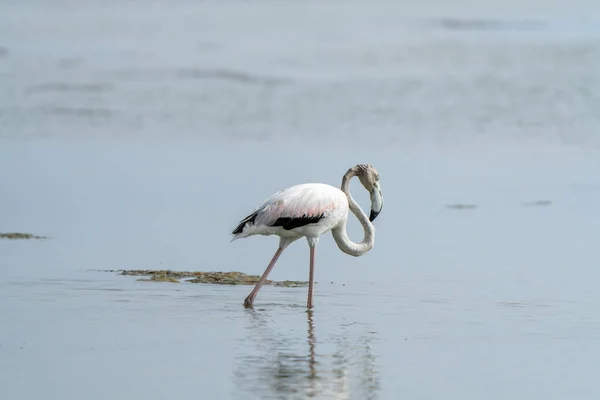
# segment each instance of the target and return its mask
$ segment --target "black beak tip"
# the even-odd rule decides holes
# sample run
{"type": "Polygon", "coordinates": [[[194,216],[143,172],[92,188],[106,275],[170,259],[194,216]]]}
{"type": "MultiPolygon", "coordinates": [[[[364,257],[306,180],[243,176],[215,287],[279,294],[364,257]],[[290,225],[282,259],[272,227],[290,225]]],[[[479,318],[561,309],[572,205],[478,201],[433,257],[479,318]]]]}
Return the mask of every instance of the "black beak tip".
{"type": "Polygon", "coordinates": [[[376,219],[379,214],[380,213],[373,210],[371,210],[369,219],[371,223],[372,222],[376,219]]]}

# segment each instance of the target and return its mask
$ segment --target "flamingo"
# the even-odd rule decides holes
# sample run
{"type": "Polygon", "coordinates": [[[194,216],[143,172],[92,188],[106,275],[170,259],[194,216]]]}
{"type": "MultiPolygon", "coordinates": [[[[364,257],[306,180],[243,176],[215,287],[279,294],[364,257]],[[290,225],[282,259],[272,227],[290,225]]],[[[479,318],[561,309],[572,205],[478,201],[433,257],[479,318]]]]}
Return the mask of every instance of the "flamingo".
{"type": "Polygon", "coordinates": [[[269,197],[250,214],[239,222],[238,226],[232,231],[233,241],[255,235],[279,235],[279,246],[263,274],[244,302],[245,307],[252,307],[258,293],[281,254],[290,244],[302,237],[306,237],[310,251],[310,264],[307,309],[313,308],[315,249],[321,235],[331,231],[337,245],[342,252],[355,257],[361,256],[372,249],[374,245],[375,228],[372,223],[381,211],[384,203],[377,170],[371,164],[357,164],[346,172],[342,179],[341,189],[322,183],[309,183],[296,185],[282,190],[269,197]],[[369,219],[359,205],[352,197],[349,190],[349,181],[357,175],[361,183],[370,193],[371,207],[369,219]],[[360,243],[351,242],[346,231],[348,210],[352,211],[363,227],[364,237],[360,243]]]}

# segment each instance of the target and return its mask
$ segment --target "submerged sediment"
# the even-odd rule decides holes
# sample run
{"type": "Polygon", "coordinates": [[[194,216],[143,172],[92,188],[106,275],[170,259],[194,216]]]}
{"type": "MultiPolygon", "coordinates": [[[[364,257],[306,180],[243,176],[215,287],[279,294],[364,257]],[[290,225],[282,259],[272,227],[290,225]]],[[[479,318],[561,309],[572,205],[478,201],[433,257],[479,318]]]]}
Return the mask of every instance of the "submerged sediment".
{"type": "Polygon", "coordinates": [[[0,239],[22,240],[35,239],[45,239],[48,237],[34,235],[30,233],[10,232],[6,233],[0,233],[0,239]]]}
{"type": "MultiPolygon", "coordinates": [[[[120,275],[133,276],[142,276],[138,281],[157,282],[164,282],[181,283],[179,282],[231,285],[255,285],[261,277],[258,275],[248,275],[244,273],[235,271],[229,272],[219,272],[215,271],[211,272],[191,271],[155,270],[109,270],[109,272],[119,272],[120,275]]],[[[263,284],[268,285],[288,287],[298,287],[307,285],[309,282],[301,281],[276,281],[268,280],[263,284]]]]}

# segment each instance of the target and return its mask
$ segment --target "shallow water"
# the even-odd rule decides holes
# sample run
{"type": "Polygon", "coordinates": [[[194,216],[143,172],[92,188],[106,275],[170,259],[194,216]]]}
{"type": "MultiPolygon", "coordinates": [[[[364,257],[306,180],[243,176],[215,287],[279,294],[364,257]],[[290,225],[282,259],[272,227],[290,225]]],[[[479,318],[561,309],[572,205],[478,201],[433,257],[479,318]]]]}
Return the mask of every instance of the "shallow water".
{"type": "MultiPolygon", "coordinates": [[[[89,4],[61,1],[49,6],[33,2],[0,4],[0,232],[30,232],[50,239],[0,242],[0,386],[9,398],[164,399],[328,398],[593,399],[600,394],[594,372],[600,353],[600,329],[596,238],[600,232],[599,124],[600,8],[594,2],[552,2],[537,10],[533,3],[415,2],[349,3],[285,2],[142,2],[89,4]],[[342,255],[329,234],[321,239],[317,252],[315,310],[306,312],[306,288],[263,287],[252,311],[241,306],[251,287],[141,282],[102,269],[165,269],[261,273],[275,250],[277,239],[261,237],[229,243],[231,229],[266,196],[290,184],[317,180],[338,186],[345,171],[357,162],[371,162],[381,174],[385,205],[376,221],[376,248],[361,258],[342,255]]],[[[308,280],[308,247],[301,240],[286,250],[269,278],[276,280],[308,280]]],[[[351,189],[364,208],[368,207],[368,196],[355,181],[351,189]]],[[[360,241],[360,224],[351,218],[350,237],[360,241]]]]}

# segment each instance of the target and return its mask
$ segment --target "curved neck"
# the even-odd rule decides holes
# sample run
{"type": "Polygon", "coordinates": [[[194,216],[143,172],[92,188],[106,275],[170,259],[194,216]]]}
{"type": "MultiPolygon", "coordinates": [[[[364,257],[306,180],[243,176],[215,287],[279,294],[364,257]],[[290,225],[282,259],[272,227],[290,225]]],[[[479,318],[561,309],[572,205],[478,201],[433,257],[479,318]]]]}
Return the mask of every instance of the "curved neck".
{"type": "Polygon", "coordinates": [[[349,208],[358,219],[362,226],[364,231],[364,239],[359,243],[355,243],[348,237],[347,230],[347,218],[342,221],[339,225],[332,229],[333,236],[340,250],[347,254],[354,256],[360,256],[372,249],[374,242],[375,228],[358,204],[353,198],[349,190],[349,186],[350,180],[358,174],[355,168],[352,168],[347,171],[342,180],[341,190],[346,194],[349,204],[349,208]]]}

